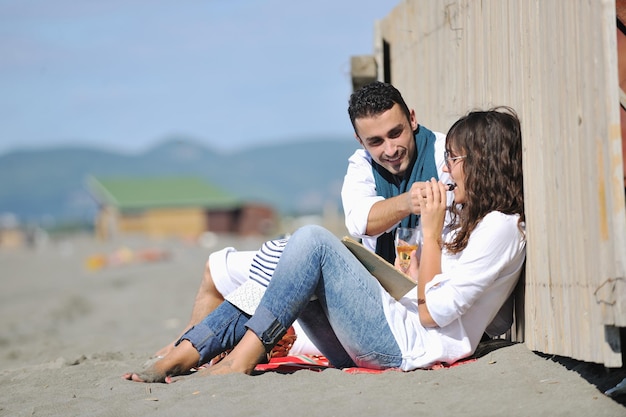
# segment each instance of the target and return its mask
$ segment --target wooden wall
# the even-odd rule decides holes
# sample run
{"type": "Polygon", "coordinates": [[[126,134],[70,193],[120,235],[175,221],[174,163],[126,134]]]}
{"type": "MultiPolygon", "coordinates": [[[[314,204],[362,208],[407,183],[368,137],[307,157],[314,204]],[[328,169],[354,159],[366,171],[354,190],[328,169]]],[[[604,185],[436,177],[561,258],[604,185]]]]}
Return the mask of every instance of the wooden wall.
{"type": "Polygon", "coordinates": [[[183,238],[196,239],[207,230],[206,209],[199,207],[182,207],[180,208],[155,208],[147,210],[143,213],[143,233],[151,237],[162,238],[174,236],[183,238]]]}
{"type": "Polygon", "coordinates": [[[525,313],[517,337],[524,340],[530,349],[604,364],[609,367],[622,366],[618,327],[626,327],[626,218],[621,143],[617,65],[615,1],[561,0],[404,0],[375,25],[374,53],[378,66],[378,79],[390,81],[401,90],[410,107],[414,107],[419,122],[432,129],[445,132],[453,122],[469,110],[500,105],[512,106],[521,118],[524,142],[525,195],[528,239],[526,274],[523,290],[525,313]]]}

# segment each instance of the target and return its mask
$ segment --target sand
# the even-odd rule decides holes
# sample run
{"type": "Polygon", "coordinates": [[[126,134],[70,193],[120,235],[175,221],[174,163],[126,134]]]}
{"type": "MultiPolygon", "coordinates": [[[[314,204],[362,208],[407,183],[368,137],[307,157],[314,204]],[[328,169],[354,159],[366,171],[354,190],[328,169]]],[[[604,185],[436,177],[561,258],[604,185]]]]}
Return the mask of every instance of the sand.
{"type": "Polygon", "coordinates": [[[85,235],[50,242],[38,248],[0,249],[0,416],[191,416],[198,415],[241,416],[467,416],[626,416],[626,406],[602,393],[604,389],[615,385],[616,373],[589,375],[594,367],[565,364],[532,352],[522,344],[498,349],[474,362],[447,369],[403,373],[351,374],[333,368],[319,372],[303,370],[290,374],[270,372],[255,376],[235,375],[185,379],[170,385],[133,383],[120,378],[124,372],[140,369],[156,350],[174,338],[187,320],[206,259],[211,250],[231,245],[244,249],[259,247],[258,239],[239,240],[223,236],[212,248],[181,241],[148,241],[139,238],[98,243],[85,235]],[[157,249],[170,255],[168,259],[147,261],[133,258],[147,249],[157,249]],[[88,269],[86,262],[97,265],[97,253],[125,261],[99,269],[88,269]]]}

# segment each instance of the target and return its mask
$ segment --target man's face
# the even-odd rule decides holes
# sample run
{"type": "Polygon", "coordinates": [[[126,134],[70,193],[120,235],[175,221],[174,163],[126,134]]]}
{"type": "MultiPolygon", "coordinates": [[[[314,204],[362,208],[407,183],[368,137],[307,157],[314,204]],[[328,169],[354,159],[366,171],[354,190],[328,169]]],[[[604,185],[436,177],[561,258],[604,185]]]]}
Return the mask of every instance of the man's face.
{"type": "Polygon", "coordinates": [[[358,140],[361,144],[370,154],[373,160],[393,174],[400,176],[404,175],[415,152],[415,144],[413,132],[417,127],[414,111],[410,111],[409,121],[399,105],[395,104],[392,108],[376,116],[355,119],[355,126],[358,140]]]}

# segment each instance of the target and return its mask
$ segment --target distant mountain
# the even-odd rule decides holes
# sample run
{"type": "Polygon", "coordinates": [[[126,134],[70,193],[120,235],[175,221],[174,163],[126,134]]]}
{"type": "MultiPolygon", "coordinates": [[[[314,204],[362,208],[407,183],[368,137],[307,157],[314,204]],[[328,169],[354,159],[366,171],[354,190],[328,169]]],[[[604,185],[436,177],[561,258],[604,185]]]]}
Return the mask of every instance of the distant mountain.
{"type": "Polygon", "coordinates": [[[358,146],[355,140],[343,138],[303,141],[255,147],[232,153],[220,153],[187,139],[169,139],[140,154],[132,155],[79,147],[62,147],[39,150],[21,150],[0,155],[0,214],[13,213],[24,223],[41,224],[72,221],[91,221],[97,209],[95,201],[89,193],[85,181],[88,176],[107,177],[132,176],[139,177],[185,175],[198,176],[244,200],[267,203],[283,214],[317,214],[329,203],[340,205],[340,189],[347,166],[347,160],[358,146]]]}

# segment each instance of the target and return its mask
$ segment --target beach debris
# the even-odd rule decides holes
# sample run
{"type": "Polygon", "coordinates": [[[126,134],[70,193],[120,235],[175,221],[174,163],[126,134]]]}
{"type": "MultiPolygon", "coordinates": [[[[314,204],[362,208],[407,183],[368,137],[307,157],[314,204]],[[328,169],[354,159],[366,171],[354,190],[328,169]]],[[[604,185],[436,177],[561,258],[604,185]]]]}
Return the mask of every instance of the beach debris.
{"type": "MultiPolygon", "coordinates": [[[[145,398],[144,401],[158,401],[160,400],[156,397],[147,397],[149,398],[145,398]]],[[[151,387],[147,386],[145,389],[146,393],[146,395],[151,395],[152,393],[151,387]]]]}
{"type": "Polygon", "coordinates": [[[543,379],[538,382],[542,383],[553,384],[557,384],[560,382],[551,378],[546,378],[548,379],[543,379]]]}
{"type": "Polygon", "coordinates": [[[605,392],[604,394],[610,397],[613,397],[626,394],[626,378],[625,378],[614,387],[606,391],[605,392]]]}

